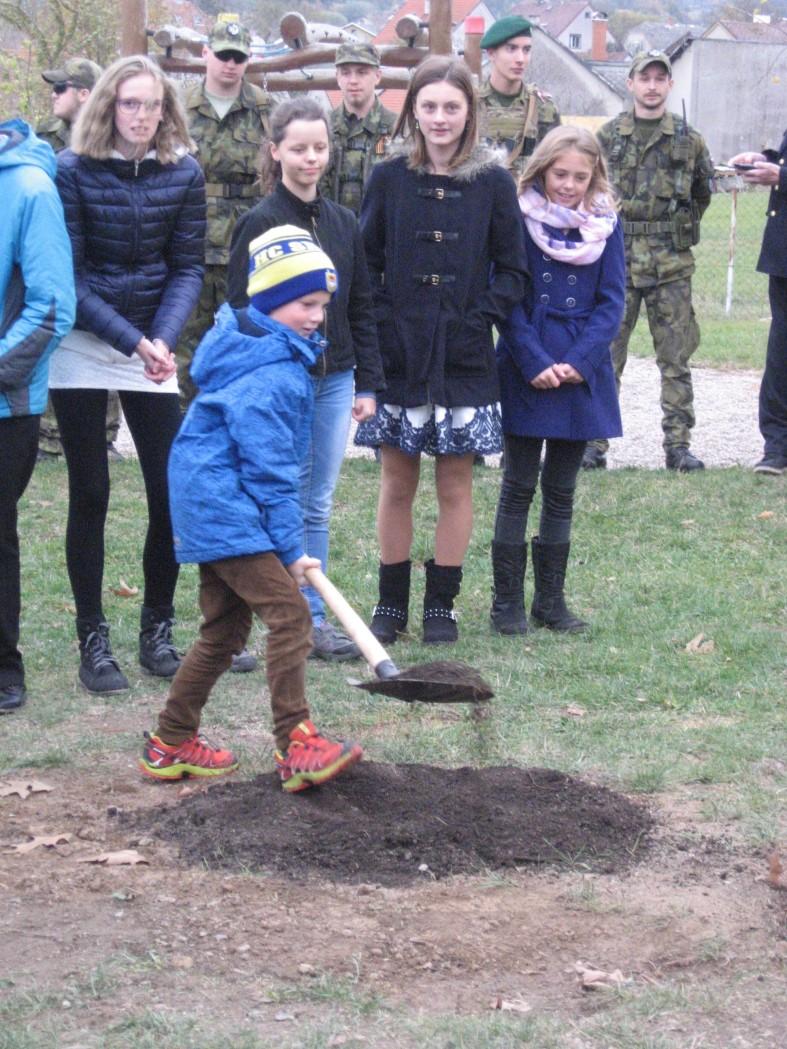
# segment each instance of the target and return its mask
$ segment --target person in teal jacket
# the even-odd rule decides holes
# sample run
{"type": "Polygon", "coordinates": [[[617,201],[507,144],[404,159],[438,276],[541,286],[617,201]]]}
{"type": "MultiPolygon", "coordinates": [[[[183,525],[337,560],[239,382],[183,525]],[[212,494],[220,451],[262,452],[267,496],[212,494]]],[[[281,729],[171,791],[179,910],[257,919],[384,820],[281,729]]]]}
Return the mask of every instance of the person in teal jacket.
{"type": "Polygon", "coordinates": [[[14,119],[0,125],[0,255],[0,714],[20,708],[26,697],[23,661],[18,648],[20,607],[20,569],[17,527],[17,504],[28,484],[36,459],[40,417],[46,406],[49,357],[74,322],[75,300],[71,247],[65,226],[62,205],[53,181],[56,168],[54,152],[22,120],[14,119]]]}

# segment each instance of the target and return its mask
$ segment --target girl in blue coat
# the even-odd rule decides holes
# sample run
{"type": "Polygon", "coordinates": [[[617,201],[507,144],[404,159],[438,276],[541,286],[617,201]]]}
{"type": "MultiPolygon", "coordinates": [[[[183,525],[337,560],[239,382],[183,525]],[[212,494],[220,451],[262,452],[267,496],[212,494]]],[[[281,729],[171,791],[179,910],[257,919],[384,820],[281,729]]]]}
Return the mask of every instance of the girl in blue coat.
{"type": "Polygon", "coordinates": [[[541,472],[542,506],[539,533],[531,542],[536,589],[530,614],[536,623],[560,631],[579,632],[588,625],[568,610],[563,597],[576,480],[587,440],[622,434],[610,345],[622,321],[625,293],[625,266],[622,229],[617,219],[603,156],[593,133],[569,125],[550,131],[534,152],[520,180],[519,197],[532,282],[523,299],[503,325],[497,348],[505,454],[505,465],[492,546],[494,598],[491,614],[493,628],[501,634],[525,634],[527,627],[524,603],[527,516],[541,472]],[[547,445],[541,466],[542,445],[547,445]]]}

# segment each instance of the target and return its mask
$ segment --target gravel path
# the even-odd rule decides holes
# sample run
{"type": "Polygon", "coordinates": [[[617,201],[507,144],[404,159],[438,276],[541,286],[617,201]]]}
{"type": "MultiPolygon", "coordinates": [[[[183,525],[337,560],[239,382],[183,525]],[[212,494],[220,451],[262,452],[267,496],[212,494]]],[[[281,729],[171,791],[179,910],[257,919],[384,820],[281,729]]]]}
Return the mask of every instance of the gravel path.
{"type": "MultiPolygon", "coordinates": [[[[750,466],[762,456],[762,442],[757,423],[757,410],[760,373],[756,371],[725,371],[696,367],[692,371],[695,395],[696,424],[691,448],[710,468],[737,465],[750,466]]],[[[652,358],[629,357],[623,378],[621,396],[624,436],[611,443],[608,459],[609,468],[641,467],[660,468],[664,466],[659,396],[659,372],[652,358]]],[[[118,447],[125,454],[134,454],[133,444],[124,422],[118,441],[118,447]]],[[[347,457],[371,457],[370,450],[357,448],[349,440],[347,457]]]]}

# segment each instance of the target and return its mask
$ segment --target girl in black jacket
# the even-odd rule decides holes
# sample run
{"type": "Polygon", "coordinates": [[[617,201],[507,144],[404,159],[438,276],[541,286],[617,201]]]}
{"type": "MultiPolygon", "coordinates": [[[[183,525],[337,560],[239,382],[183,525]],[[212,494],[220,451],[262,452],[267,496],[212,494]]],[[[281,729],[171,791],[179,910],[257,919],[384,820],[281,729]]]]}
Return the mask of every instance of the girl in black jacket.
{"type": "MultiPolygon", "coordinates": [[[[328,557],[330,511],[347,441],[351,417],[360,422],[374,415],[377,393],[384,386],[372,306],[370,285],[358,222],[351,211],[318,194],[318,183],[329,160],[330,132],[326,114],[313,98],[296,98],[278,105],[271,115],[271,134],[263,159],[263,181],[269,195],[241,218],[233,232],[228,279],[228,300],[234,308],[246,306],[250,242],[273,227],[290,224],[307,230],[333,261],[337,271],[338,289],[327,308],[325,334],[329,345],[312,374],[315,397],[311,447],[301,470],[301,496],[304,518],[304,549],[308,555],[319,558],[324,570],[328,557]]],[[[355,659],[361,654],[355,644],[326,619],[324,604],[314,589],[304,591],[311,609],[314,632],[314,655],[329,660],[355,659]]]]}
{"type": "Polygon", "coordinates": [[[183,111],[174,86],[155,63],[142,55],[119,59],[103,73],[79,115],[71,148],[59,154],[57,180],[73,250],[77,303],[76,327],[62,342],[51,360],[50,387],[69,473],[69,510],[66,537],[67,566],[75,600],[81,656],[79,679],[91,693],[117,692],[129,685],[113,655],[102,605],[105,524],[109,495],[105,419],[108,390],[117,390],[135,443],[145,483],[149,517],[143,557],[144,593],[139,644],[140,663],[149,673],[171,678],[180,662],[172,643],[173,601],[177,574],[168,504],[167,465],[169,449],[181,421],[173,349],[197,299],[202,281],[205,216],[204,180],[200,168],[187,151],[190,141],[183,111]]]}

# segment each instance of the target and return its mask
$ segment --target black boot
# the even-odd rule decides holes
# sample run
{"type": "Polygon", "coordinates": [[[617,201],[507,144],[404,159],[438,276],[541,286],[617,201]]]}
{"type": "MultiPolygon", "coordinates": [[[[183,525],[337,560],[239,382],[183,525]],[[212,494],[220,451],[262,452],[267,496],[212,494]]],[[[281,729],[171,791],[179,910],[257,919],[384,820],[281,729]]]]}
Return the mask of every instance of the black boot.
{"type": "Polygon", "coordinates": [[[141,610],[139,645],[139,660],[142,667],[152,675],[167,678],[173,677],[179,668],[181,660],[172,640],[172,630],[174,622],[172,607],[164,608],[155,608],[143,606],[141,610]]]}
{"type": "Polygon", "coordinates": [[[426,585],[424,597],[423,626],[423,641],[427,644],[450,644],[458,641],[458,629],[453,609],[454,598],[459,594],[462,578],[462,567],[438,565],[431,559],[425,562],[426,576],[426,585]]]}
{"type": "Polygon", "coordinates": [[[532,559],[535,581],[535,592],[531,610],[531,617],[536,624],[553,630],[572,633],[581,632],[587,629],[588,624],[570,612],[565,603],[564,596],[564,583],[570,547],[570,543],[556,544],[541,544],[538,537],[533,537],[532,542],[532,559]]]}
{"type": "Polygon", "coordinates": [[[80,657],[79,680],[89,692],[98,694],[119,692],[129,688],[129,684],[112,653],[109,638],[109,625],[99,618],[77,619],[77,629],[80,645],[80,657]]]}
{"type": "Polygon", "coordinates": [[[525,544],[510,544],[493,541],[491,545],[493,576],[493,602],[490,615],[493,630],[502,635],[524,635],[527,631],[527,620],[524,605],[524,583],[527,555],[527,548],[525,544]]]}
{"type": "Polygon", "coordinates": [[[374,609],[370,628],[373,635],[384,645],[393,644],[397,639],[398,634],[403,633],[407,627],[411,576],[411,561],[406,561],[390,564],[379,563],[379,600],[374,609]]]}

